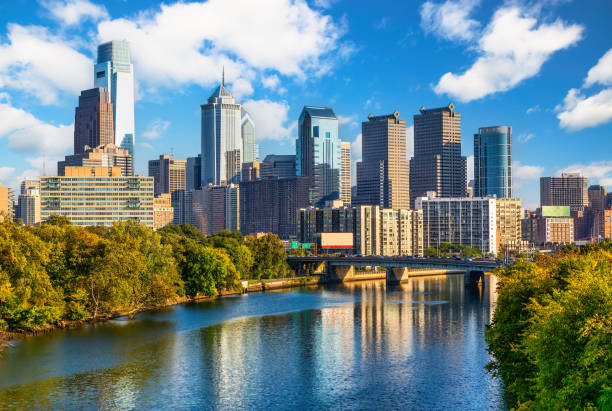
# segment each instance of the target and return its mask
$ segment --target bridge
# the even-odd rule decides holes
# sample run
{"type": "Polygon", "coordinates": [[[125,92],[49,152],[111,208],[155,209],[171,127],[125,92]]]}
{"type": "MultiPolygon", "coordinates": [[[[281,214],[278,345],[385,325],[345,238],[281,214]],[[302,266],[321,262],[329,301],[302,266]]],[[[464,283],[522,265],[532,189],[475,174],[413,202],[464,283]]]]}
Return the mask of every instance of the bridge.
{"type": "Polygon", "coordinates": [[[470,260],[464,260],[452,258],[426,258],[406,256],[288,256],[287,261],[295,270],[298,275],[314,274],[318,273],[326,275],[331,281],[349,281],[358,277],[355,272],[355,267],[363,266],[386,267],[386,282],[391,283],[397,283],[408,281],[410,277],[421,276],[425,270],[444,270],[440,273],[446,273],[460,271],[465,273],[465,286],[477,286],[480,280],[484,286],[484,274],[504,264],[495,260],[484,260],[480,259],[470,260]]]}

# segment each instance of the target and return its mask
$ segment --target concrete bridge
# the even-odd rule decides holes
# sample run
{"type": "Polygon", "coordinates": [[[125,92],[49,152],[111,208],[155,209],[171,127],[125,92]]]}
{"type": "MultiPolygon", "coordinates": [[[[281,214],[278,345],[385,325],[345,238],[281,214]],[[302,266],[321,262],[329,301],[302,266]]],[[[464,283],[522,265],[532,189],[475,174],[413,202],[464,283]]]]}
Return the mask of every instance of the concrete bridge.
{"type": "Polygon", "coordinates": [[[399,283],[405,281],[412,277],[435,274],[447,274],[459,272],[465,272],[465,286],[477,286],[480,281],[484,285],[484,274],[504,264],[495,260],[489,260],[475,259],[470,261],[451,258],[424,258],[405,256],[350,256],[346,257],[336,256],[290,256],[286,258],[298,275],[313,274],[322,274],[327,276],[330,280],[342,282],[358,279],[359,275],[355,271],[355,267],[363,266],[386,267],[386,279],[388,283],[399,283]]]}

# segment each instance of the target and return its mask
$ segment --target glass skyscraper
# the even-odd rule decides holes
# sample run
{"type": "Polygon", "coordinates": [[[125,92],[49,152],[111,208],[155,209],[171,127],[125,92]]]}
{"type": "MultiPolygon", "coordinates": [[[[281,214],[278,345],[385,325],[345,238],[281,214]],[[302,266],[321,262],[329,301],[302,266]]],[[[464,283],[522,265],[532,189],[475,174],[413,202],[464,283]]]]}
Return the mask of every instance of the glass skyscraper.
{"type": "Polygon", "coordinates": [[[495,195],[499,198],[512,198],[511,157],[511,138],[512,132],[511,127],[503,126],[479,128],[479,133],[474,135],[474,197],[482,197],[490,195],[495,195]]]}
{"type": "Polygon", "coordinates": [[[310,200],[312,205],[322,205],[329,200],[337,200],[341,198],[341,142],[338,136],[338,120],[331,108],[305,106],[299,118],[298,127],[298,138],[296,142],[296,171],[298,176],[311,178],[311,189],[310,200]]]}
{"type": "Polygon", "coordinates": [[[258,161],[258,146],[255,142],[255,125],[253,120],[247,111],[243,107],[242,111],[241,130],[243,142],[243,156],[242,163],[247,163],[251,162],[258,161]]]}
{"type": "Polygon", "coordinates": [[[128,151],[130,155],[134,156],[135,135],[134,104],[134,81],[133,66],[131,62],[129,42],[123,40],[119,41],[115,40],[98,45],[97,63],[94,67],[94,87],[104,87],[109,93],[110,102],[113,106],[113,122],[115,138],[115,144],[128,151]]]}

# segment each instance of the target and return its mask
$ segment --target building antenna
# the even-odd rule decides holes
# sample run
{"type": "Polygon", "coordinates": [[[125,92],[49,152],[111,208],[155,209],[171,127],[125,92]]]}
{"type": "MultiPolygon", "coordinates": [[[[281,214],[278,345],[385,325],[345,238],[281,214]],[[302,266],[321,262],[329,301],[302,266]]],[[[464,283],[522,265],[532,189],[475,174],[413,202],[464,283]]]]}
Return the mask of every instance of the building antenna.
{"type": "Polygon", "coordinates": [[[43,175],[46,175],[46,155],[44,152],[43,157],[43,175]]]}
{"type": "Polygon", "coordinates": [[[173,146],[172,148],[171,146],[171,157],[174,158],[173,146]]]}
{"type": "Polygon", "coordinates": [[[224,88],[224,64],[222,67],[222,85],[224,88]]]}

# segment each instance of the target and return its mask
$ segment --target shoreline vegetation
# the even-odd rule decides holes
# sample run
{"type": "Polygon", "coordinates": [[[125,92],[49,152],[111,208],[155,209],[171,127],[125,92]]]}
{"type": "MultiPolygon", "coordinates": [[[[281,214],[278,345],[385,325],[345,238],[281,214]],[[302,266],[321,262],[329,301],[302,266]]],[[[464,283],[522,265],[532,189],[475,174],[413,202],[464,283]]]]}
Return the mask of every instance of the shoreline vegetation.
{"type": "Polygon", "coordinates": [[[587,409],[612,410],[612,241],[607,240],[601,243],[584,245],[579,249],[574,246],[569,246],[552,256],[538,256],[534,262],[520,261],[497,271],[498,285],[498,298],[492,323],[485,332],[489,352],[493,358],[487,367],[490,372],[500,377],[505,387],[505,398],[509,409],[524,410],[542,410],[587,409]]]}
{"type": "Polygon", "coordinates": [[[224,295],[242,293],[241,280],[259,280],[293,277],[287,262],[283,244],[274,233],[256,239],[225,231],[211,237],[205,237],[191,225],[169,226],[155,232],[132,221],[115,223],[112,227],[91,226],[87,227],[74,226],[66,218],[54,216],[39,227],[28,227],[7,221],[0,223],[0,351],[14,337],[44,333],[49,330],[99,322],[120,316],[132,316],[138,312],[224,295]]]}

